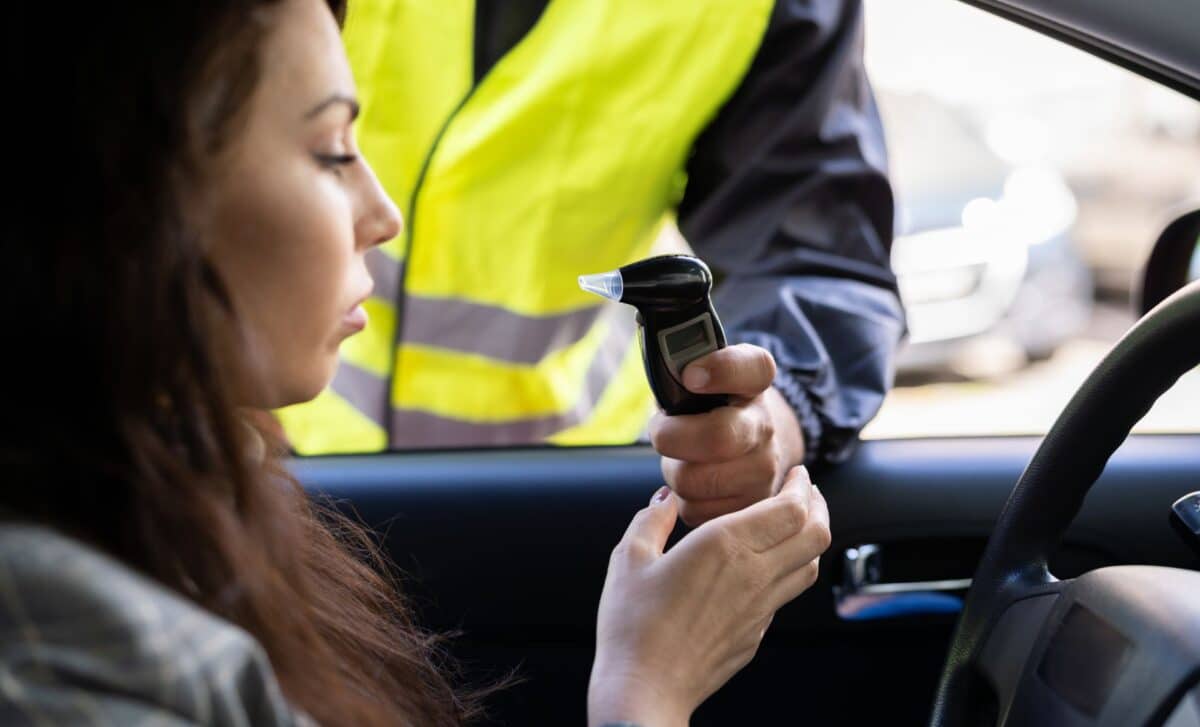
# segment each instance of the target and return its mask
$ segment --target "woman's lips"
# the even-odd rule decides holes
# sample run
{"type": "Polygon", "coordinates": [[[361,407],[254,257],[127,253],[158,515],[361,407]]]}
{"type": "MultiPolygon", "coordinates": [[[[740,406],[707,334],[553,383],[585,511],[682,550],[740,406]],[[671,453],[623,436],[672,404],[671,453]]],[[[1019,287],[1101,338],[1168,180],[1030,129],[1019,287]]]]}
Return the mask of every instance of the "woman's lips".
{"type": "Polygon", "coordinates": [[[362,331],[368,323],[368,314],[363,306],[373,292],[374,284],[368,279],[365,286],[361,290],[361,294],[355,298],[355,302],[343,315],[339,327],[340,338],[344,339],[362,331]]]}
{"type": "Polygon", "coordinates": [[[361,331],[366,327],[368,321],[368,317],[367,313],[362,305],[360,304],[355,306],[344,315],[342,321],[342,327],[346,335],[352,335],[361,331]]]}

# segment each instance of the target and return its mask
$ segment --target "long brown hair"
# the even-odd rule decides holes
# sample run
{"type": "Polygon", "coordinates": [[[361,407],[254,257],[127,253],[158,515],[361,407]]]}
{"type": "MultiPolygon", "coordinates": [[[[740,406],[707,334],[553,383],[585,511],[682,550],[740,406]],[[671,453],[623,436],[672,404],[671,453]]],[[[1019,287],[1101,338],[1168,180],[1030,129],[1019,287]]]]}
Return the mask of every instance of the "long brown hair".
{"type": "MultiPolygon", "coordinates": [[[[473,717],[476,701],[453,688],[437,639],[416,627],[372,539],[364,530],[330,509],[315,506],[287,473],[274,446],[264,462],[251,455],[253,435],[231,394],[229,357],[213,332],[228,327],[231,313],[218,276],[206,260],[183,201],[201,182],[197,171],[234,131],[256,84],[259,50],[277,9],[273,0],[166,1],[146,3],[22,4],[12,24],[10,107],[25,121],[20,139],[11,139],[9,178],[19,180],[6,233],[10,274],[4,308],[8,374],[0,468],[7,480],[0,490],[0,507],[83,538],[255,636],[265,649],[289,701],[324,724],[456,724],[473,717]]],[[[339,20],[343,3],[329,2],[339,20]]]]}

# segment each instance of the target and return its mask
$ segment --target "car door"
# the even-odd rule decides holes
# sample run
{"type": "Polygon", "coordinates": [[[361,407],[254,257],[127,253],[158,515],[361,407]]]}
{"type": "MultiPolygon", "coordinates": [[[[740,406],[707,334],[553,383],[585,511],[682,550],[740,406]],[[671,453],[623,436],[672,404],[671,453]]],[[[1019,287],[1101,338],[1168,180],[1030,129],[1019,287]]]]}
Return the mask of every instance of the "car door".
{"type": "MultiPolygon", "coordinates": [[[[450,649],[480,684],[514,671],[522,681],[489,701],[494,724],[581,724],[585,719],[585,696],[594,642],[594,617],[610,550],[635,512],[662,482],[654,451],[637,446],[575,450],[534,449],[311,458],[295,464],[296,474],[317,494],[334,499],[381,533],[389,555],[404,574],[404,587],[425,624],[436,630],[461,632],[450,649]]],[[[919,724],[926,719],[953,624],[954,610],[895,602],[897,613],[846,621],[835,612],[835,590],[846,580],[845,552],[865,544],[877,545],[883,556],[881,581],[905,583],[969,578],[996,516],[1039,441],[1034,437],[923,439],[867,442],[847,465],[816,474],[829,503],[835,537],[816,585],[778,614],[755,660],[697,712],[693,724],[919,724]]],[[[1142,562],[1193,568],[1200,565],[1166,524],[1169,505],[1200,482],[1200,435],[1134,435],[1112,460],[1062,546],[1052,570],[1063,578],[1105,565],[1142,562]]]]}
{"type": "MultiPolygon", "coordinates": [[[[1131,128],[1100,128],[1095,111],[1161,93],[1162,83],[1196,96],[1196,52],[1173,41],[1184,31],[1163,20],[1168,4],[1093,3],[1108,39],[1098,47],[1083,3],[1061,5],[1052,19],[1038,12],[1052,3],[978,3],[1147,73],[1156,81],[1135,78],[1023,28],[946,0],[888,6],[887,0],[868,3],[868,51],[891,48],[870,66],[876,84],[913,92],[912,78],[927,78],[925,92],[1005,160],[992,202],[1002,205],[1013,173],[1031,165],[1053,169],[1072,194],[1072,215],[1062,228],[1022,242],[1021,274],[990,301],[999,301],[969,336],[929,337],[851,461],[812,473],[828,499],[834,537],[815,586],[779,612],[754,661],[697,711],[693,724],[918,724],[926,721],[962,592],[1001,508],[1053,417],[1094,362],[1132,320],[1123,307],[1122,265],[1131,276],[1171,205],[1191,195],[1200,130],[1195,99],[1164,91],[1178,113],[1161,117],[1163,105],[1145,104],[1131,128]],[[1027,345],[1020,330],[1046,330],[1056,307],[1037,303],[1078,292],[1053,287],[1068,252],[1088,271],[1099,297],[1086,290],[1087,317],[1044,351],[1027,345]],[[1051,147],[1071,146],[1074,156],[1050,153],[1030,162],[1017,145],[1035,137],[1051,147]],[[1032,86],[1065,65],[1073,77],[1021,98],[1004,88],[1032,86]],[[1133,247],[1120,247],[1095,230],[1118,213],[1133,247]],[[1019,45],[1004,63],[987,65],[992,52],[1019,45]],[[1137,36],[1125,47],[1113,39],[1122,26],[1137,36]],[[896,77],[903,59],[915,59],[911,78],[896,77]],[[905,14],[904,29],[885,23],[891,12],[905,14]],[[959,364],[972,356],[991,365],[973,370],[959,364]],[[1098,136],[1089,143],[1076,138],[1081,127],[1098,136]],[[973,69],[966,85],[954,66],[973,69]],[[944,44],[953,44],[955,64],[948,63],[944,44]],[[930,35],[913,35],[913,21],[930,35]]],[[[489,724],[582,724],[594,638],[594,618],[610,551],[633,515],[662,483],[657,456],[646,444],[625,447],[535,448],[409,452],[295,459],[292,470],[315,497],[328,499],[374,528],[402,576],[403,587],[425,625],[457,634],[448,646],[469,681],[482,684],[513,674],[518,681],[489,700],[489,724]]],[[[1136,434],[1113,457],[1050,565],[1061,578],[1115,563],[1200,568],[1200,563],[1168,526],[1168,508],[1179,496],[1200,487],[1200,374],[1193,372],[1159,403],[1136,434]]],[[[947,174],[934,140],[920,141],[920,114],[905,129],[892,124],[883,108],[892,147],[913,143],[932,160],[928,174],[947,174]]],[[[986,270],[975,277],[934,265],[916,266],[967,286],[989,280],[987,265],[1010,265],[1013,255],[972,261],[986,270]]],[[[969,290],[941,309],[946,315],[982,315],[969,290]]],[[[917,184],[898,189],[902,209],[931,208],[917,184]]],[[[953,199],[963,212],[936,228],[967,236],[966,200],[953,199]]],[[[1026,220],[1041,212],[1010,205],[1002,208],[1026,220]]],[[[920,254],[922,239],[912,238],[905,254],[920,254]]],[[[919,296],[922,283],[913,277],[908,295],[919,296]]]]}

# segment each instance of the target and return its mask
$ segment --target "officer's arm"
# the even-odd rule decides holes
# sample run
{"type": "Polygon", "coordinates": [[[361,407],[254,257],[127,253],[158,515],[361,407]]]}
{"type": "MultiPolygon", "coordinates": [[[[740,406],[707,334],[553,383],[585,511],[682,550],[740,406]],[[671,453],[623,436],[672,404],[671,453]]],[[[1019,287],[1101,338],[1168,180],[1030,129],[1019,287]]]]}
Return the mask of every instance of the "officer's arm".
{"type": "Polygon", "coordinates": [[[688,186],[679,207],[680,228],[692,247],[716,269],[722,281],[715,299],[731,342],[750,342],[770,350],[779,366],[774,384],[795,411],[806,441],[807,459],[837,461],[848,455],[859,430],[875,415],[890,384],[893,352],[905,326],[889,259],[894,212],[881,126],[862,63],[863,18],[860,0],[778,1],[760,51],[738,90],[698,140],[688,166],[688,186]]]}

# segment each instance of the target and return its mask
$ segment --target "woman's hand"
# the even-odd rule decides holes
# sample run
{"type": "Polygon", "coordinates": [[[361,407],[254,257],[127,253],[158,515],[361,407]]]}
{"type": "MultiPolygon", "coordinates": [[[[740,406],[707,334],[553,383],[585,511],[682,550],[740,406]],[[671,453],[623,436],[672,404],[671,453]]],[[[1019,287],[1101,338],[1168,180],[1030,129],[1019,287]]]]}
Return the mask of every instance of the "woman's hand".
{"type": "Polygon", "coordinates": [[[718,517],[697,528],[664,555],[663,548],[676,522],[678,502],[667,487],[658,492],[649,506],[638,513],[612,555],[598,614],[597,650],[589,688],[589,722],[593,725],[625,721],[648,727],[685,725],[694,709],[752,659],[776,610],[812,585],[818,574],[818,557],[830,544],[828,511],[823,496],[812,486],[804,467],[793,468],[779,493],[740,511],[718,517]]]}

